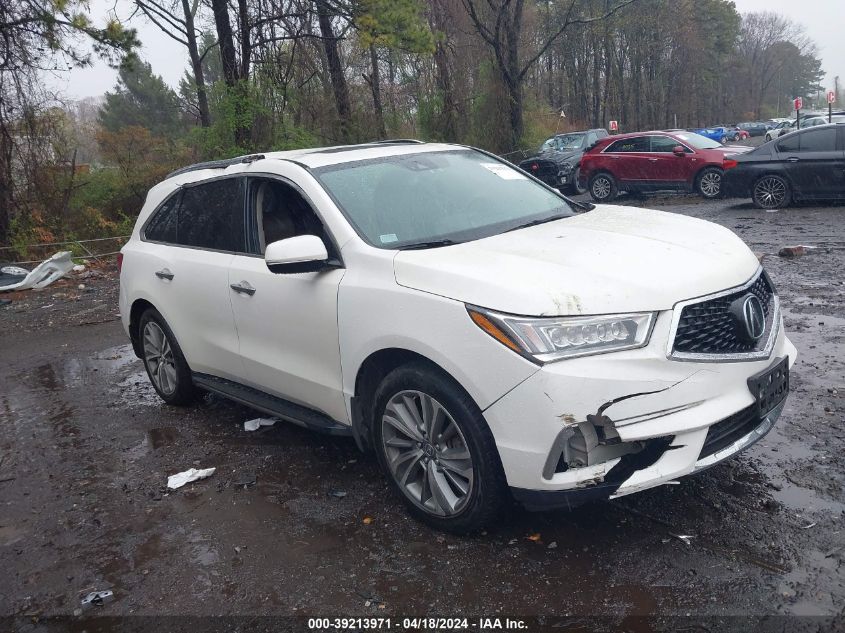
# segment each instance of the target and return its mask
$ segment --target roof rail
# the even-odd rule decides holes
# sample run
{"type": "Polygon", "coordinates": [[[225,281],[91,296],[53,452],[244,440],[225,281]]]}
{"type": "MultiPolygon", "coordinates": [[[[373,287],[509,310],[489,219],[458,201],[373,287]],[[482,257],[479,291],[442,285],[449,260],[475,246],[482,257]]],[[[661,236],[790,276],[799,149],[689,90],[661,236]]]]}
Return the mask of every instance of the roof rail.
{"type": "Polygon", "coordinates": [[[254,161],[266,158],[263,154],[255,154],[227,159],[203,162],[187,166],[176,170],[168,174],[165,179],[168,179],[175,176],[194,171],[206,169],[224,169],[230,166],[239,164],[255,162],[254,161]]]}
{"type": "Polygon", "coordinates": [[[392,139],[376,140],[365,143],[362,145],[379,144],[425,144],[425,141],[420,140],[416,139],[406,139],[392,139]]]}

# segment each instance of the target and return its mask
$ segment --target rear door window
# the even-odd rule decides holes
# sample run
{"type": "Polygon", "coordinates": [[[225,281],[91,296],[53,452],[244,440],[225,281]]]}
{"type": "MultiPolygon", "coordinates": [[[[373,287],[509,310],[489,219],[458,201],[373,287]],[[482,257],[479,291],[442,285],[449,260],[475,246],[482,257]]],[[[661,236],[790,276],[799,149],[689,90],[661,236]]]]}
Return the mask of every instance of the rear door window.
{"type": "Polygon", "coordinates": [[[790,134],[778,142],[778,151],[786,153],[827,152],[834,152],[836,149],[836,128],[825,128],[790,134]]]}
{"type": "Polygon", "coordinates": [[[836,132],[835,128],[826,128],[824,129],[818,129],[800,134],[800,152],[834,152],[836,149],[836,132]]]}
{"type": "Polygon", "coordinates": [[[650,150],[649,137],[633,137],[631,138],[621,139],[610,144],[606,151],[607,152],[621,152],[625,153],[642,152],[649,152],[650,150]]]}
{"type": "Polygon", "coordinates": [[[245,252],[244,207],[243,178],[225,178],[191,186],[185,188],[179,212],[177,233],[178,243],[185,246],[231,252],[245,252]]]}

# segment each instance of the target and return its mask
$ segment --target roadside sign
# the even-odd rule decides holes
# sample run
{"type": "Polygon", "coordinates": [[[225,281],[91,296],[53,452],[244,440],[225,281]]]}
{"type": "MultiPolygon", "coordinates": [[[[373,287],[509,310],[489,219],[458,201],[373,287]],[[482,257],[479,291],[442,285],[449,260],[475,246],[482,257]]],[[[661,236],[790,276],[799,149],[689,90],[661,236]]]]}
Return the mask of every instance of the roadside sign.
{"type": "Polygon", "coordinates": [[[794,110],[798,111],[802,109],[803,105],[803,101],[802,97],[796,97],[793,102],[794,104],[794,110]]]}
{"type": "Polygon", "coordinates": [[[618,129],[618,121],[614,120],[610,120],[609,123],[609,130],[614,132],[619,130],[618,129]]]}
{"type": "Polygon", "coordinates": [[[827,92],[827,101],[830,105],[836,101],[836,95],[835,91],[831,90],[827,92]]]}

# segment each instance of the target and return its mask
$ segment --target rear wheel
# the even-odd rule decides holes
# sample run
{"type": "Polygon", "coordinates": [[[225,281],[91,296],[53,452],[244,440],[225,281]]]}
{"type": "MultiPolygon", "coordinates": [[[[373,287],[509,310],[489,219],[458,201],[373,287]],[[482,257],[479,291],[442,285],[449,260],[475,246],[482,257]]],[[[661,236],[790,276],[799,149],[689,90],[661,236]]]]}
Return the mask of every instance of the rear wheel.
{"type": "Polygon", "coordinates": [[[739,133],[735,133],[733,137],[734,142],[735,141],[739,141],[740,139],[740,135],[739,133]]]}
{"type": "Polygon", "coordinates": [[[766,175],[757,180],[753,187],[752,196],[753,201],[756,207],[763,209],[774,209],[788,206],[791,200],[791,189],[789,183],[782,177],[775,175],[766,175]]]}
{"type": "Polygon", "coordinates": [[[423,363],[415,363],[395,369],[383,380],[375,396],[373,428],[377,457],[393,488],[403,499],[413,516],[436,528],[459,533],[471,532],[485,527],[499,515],[508,498],[507,487],[493,437],[476,404],[453,380],[423,363]]]}
{"type": "Polygon", "coordinates": [[[594,201],[600,203],[613,201],[618,195],[618,187],[614,177],[606,172],[595,174],[590,180],[589,187],[590,194],[594,201]]]}
{"type": "Polygon", "coordinates": [[[719,168],[710,167],[701,171],[696,180],[696,189],[704,198],[711,199],[718,198],[721,193],[721,184],[723,173],[719,168]]]}
{"type": "Polygon", "coordinates": [[[178,344],[171,330],[159,312],[153,308],[148,308],[142,315],[139,321],[139,337],[144,364],[151,382],[159,396],[167,403],[173,405],[186,405],[196,399],[197,391],[192,381],[190,369],[178,344]]]}

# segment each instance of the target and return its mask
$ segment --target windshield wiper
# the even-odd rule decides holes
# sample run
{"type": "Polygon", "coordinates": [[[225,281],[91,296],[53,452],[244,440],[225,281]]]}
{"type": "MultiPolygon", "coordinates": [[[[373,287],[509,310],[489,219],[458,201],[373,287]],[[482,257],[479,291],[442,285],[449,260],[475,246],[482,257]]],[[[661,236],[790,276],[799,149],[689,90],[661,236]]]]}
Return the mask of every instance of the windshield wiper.
{"type": "Polygon", "coordinates": [[[442,247],[458,244],[462,242],[459,242],[447,238],[435,240],[406,244],[398,247],[398,250],[413,250],[442,247]]]}
{"type": "Polygon", "coordinates": [[[510,232],[553,221],[572,216],[566,215],[554,215],[534,220],[512,227],[503,232],[510,232]]]}

